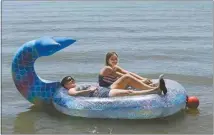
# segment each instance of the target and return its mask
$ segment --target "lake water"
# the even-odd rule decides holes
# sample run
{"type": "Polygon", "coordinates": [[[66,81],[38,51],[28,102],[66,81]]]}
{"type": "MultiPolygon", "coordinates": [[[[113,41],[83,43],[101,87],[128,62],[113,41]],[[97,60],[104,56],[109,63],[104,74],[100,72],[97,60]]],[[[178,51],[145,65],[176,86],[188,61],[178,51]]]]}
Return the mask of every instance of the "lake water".
{"type": "Polygon", "coordinates": [[[155,134],[157,133],[162,134],[166,133],[173,134],[194,134],[198,133],[203,134],[213,133],[213,73],[212,69],[213,65],[213,61],[212,56],[213,52],[212,1],[150,1],[76,1],[66,1],[40,2],[21,1],[17,2],[11,1],[4,1],[2,4],[2,133],[81,133],[126,134],[155,134]],[[123,68],[149,78],[157,78],[160,73],[165,73],[165,78],[175,80],[182,84],[186,89],[189,96],[197,96],[200,101],[200,105],[197,111],[190,110],[181,112],[169,117],[151,120],[123,120],[93,119],[79,118],[67,116],[57,112],[52,108],[41,108],[33,107],[32,104],[25,100],[16,89],[11,76],[11,65],[12,59],[17,49],[24,43],[43,36],[64,36],[73,38],[77,40],[75,44],[49,57],[43,57],[37,60],[35,66],[37,72],[42,78],[50,80],[58,80],[67,75],[71,75],[75,77],[78,82],[96,82],[98,73],[104,64],[104,60],[105,54],[109,51],[116,51],[120,59],[120,64],[123,68]]]}

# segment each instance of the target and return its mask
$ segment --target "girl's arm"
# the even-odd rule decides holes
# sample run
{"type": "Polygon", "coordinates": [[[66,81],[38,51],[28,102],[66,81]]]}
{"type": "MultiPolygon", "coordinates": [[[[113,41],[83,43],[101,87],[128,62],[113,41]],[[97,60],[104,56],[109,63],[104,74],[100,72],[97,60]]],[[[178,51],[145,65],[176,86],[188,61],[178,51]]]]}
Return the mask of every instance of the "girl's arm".
{"type": "Polygon", "coordinates": [[[90,88],[86,90],[77,91],[75,88],[71,88],[70,90],[69,88],[68,94],[72,96],[83,96],[89,94],[89,93],[94,91],[97,89],[95,88],[90,88]]]}
{"type": "Polygon", "coordinates": [[[134,73],[130,72],[129,71],[130,74],[140,80],[146,80],[148,78],[144,78],[134,73]]]}
{"type": "Polygon", "coordinates": [[[120,72],[121,74],[125,74],[130,73],[130,72],[118,66],[116,66],[112,69],[116,71],[116,72],[120,72]]]}
{"type": "Polygon", "coordinates": [[[105,67],[101,70],[100,75],[105,76],[114,75],[118,77],[120,77],[124,75],[123,73],[117,71],[115,67],[114,69],[108,66],[107,66],[105,67]]]}
{"type": "Polygon", "coordinates": [[[153,83],[152,82],[150,79],[146,78],[144,78],[132,72],[127,71],[118,66],[115,67],[115,68],[117,72],[116,73],[118,77],[119,75],[119,77],[123,75],[128,73],[132,76],[142,81],[147,84],[153,83]]]}
{"type": "Polygon", "coordinates": [[[124,75],[123,73],[119,72],[115,72],[115,75],[118,77],[120,77],[124,75]]]}
{"type": "Polygon", "coordinates": [[[116,70],[122,74],[127,74],[128,73],[134,77],[140,80],[146,80],[148,78],[144,78],[132,72],[127,71],[118,66],[116,68],[118,69],[116,70]]]}
{"type": "MultiPolygon", "coordinates": [[[[117,76],[120,77],[126,74],[129,74],[136,78],[140,80],[145,81],[148,79],[146,78],[144,78],[134,73],[130,72],[127,71],[118,66],[116,66],[113,68],[112,68],[108,66],[103,69],[102,70],[100,74],[104,76],[112,75],[112,74],[117,76]]],[[[151,83],[151,81],[148,82],[151,83]]]]}

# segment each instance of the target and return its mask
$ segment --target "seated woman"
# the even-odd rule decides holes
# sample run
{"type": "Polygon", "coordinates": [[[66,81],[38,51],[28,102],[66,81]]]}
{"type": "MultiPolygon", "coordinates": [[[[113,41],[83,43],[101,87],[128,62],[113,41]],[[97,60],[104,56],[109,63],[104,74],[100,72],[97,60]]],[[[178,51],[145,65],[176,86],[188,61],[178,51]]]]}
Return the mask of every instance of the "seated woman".
{"type": "MultiPolygon", "coordinates": [[[[136,74],[125,70],[118,66],[118,55],[114,52],[108,52],[106,55],[106,60],[105,58],[106,66],[100,71],[99,76],[99,85],[103,87],[107,87],[113,89],[126,89],[130,86],[133,88],[143,90],[154,89],[158,87],[157,85],[152,84],[152,83],[149,79],[145,78],[142,77],[136,74]],[[128,85],[127,80],[129,80],[130,81],[128,85]]],[[[167,90],[165,86],[165,83],[162,77],[159,77],[160,81],[164,84],[160,86],[160,87],[160,89],[162,89],[164,94],[168,93],[167,92],[167,90]]]]}
{"type": "Polygon", "coordinates": [[[70,76],[67,76],[62,79],[61,84],[62,86],[68,90],[68,94],[72,96],[78,96],[97,97],[106,97],[125,96],[141,95],[150,94],[161,94],[162,90],[159,88],[165,88],[165,84],[163,79],[161,75],[159,78],[159,85],[156,87],[145,89],[145,86],[139,81],[135,82],[134,78],[128,74],[127,74],[122,77],[119,79],[123,79],[124,83],[119,82],[111,86],[111,88],[102,87],[95,85],[81,85],[77,86],[74,79],[70,76]],[[143,90],[136,91],[134,90],[125,90],[125,89],[126,85],[128,85],[134,87],[134,88],[143,89],[143,90]],[[127,84],[125,85],[123,84],[127,84]]]}

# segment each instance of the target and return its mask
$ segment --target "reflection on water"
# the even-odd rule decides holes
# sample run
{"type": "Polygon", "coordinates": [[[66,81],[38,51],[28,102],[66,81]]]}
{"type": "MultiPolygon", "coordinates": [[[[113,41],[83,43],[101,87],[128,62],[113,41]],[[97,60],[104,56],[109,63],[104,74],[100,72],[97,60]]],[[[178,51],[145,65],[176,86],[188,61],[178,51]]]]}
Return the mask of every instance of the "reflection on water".
{"type": "Polygon", "coordinates": [[[2,115],[3,125],[2,129],[4,133],[37,133],[48,134],[52,133],[59,134],[63,133],[82,134],[87,133],[140,134],[170,133],[171,134],[202,134],[213,133],[213,98],[212,93],[213,75],[212,64],[213,66],[212,53],[212,7],[210,2],[206,1],[190,2],[184,1],[174,2],[135,1],[120,3],[122,2],[104,1],[100,2],[96,1],[84,2],[47,2],[24,1],[24,2],[7,1],[3,3],[4,8],[3,13],[3,17],[4,27],[2,27],[3,34],[2,54],[3,58],[2,69],[2,96],[2,101],[4,108],[2,115]],[[58,80],[67,74],[71,74],[80,82],[93,82],[97,81],[97,74],[104,64],[104,55],[109,51],[115,51],[119,53],[121,66],[133,72],[149,78],[157,78],[160,73],[164,73],[166,78],[178,81],[186,88],[188,95],[196,95],[200,100],[200,111],[190,110],[183,111],[169,117],[151,120],[126,120],[94,119],[80,118],[63,115],[55,110],[48,107],[42,108],[32,107],[26,112],[25,102],[15,89],[15,85],[11,85],[11,62],[15,52],[22,44],[30,40],[38,38],[44,35],[73,37],[79,41],[74,46],[65,49],[52,56],[42,58],[37,61],[35,66],[38,74],[42,78],[49,80],[58,80]]]}
{"type": "Polygon", "coordinates": [[[40,112],[47,112],[48,115],[53,116],[57,116],[59,117],[65,115],[58,112],[58,111],[53,108],[53,106],[34,106],[34,105],[30,107],[28,111],[19,113],[16,118],[14,122],[14,133],[22,134],[25,133],[29,134],[36,133],[35,126],[35,122],[39,119],[37,118],[41,116],[38,116],[39,111],[40,112]]]}
{"type": "Polygon", "coordinates": [[[197,109],[186,109],[186,113],[187,113],[193,116],[198,116],[200,113],[201,112],[197,109]]]}
{"type": "Polygon", "coordinates": [[[168,131],[164,131],[165,127],[170,127],[176,125],[182,124],[185,119],[186,116],[190,114],[191,115],[197,115],[199,114],[199,110],[183,110],[171,116],[163,118],[152,119],[148,120],[134,120],[112,119],[100,119],[86,118],[74,117],[66,115],[63,114],[59,112],[52,106],[41,107],[31,106],[28,111],[18,114],[15,121],[14,122],[14,133],[22,134],[25,133],[32,134],[34,133],[38,133],[38,123],[39,119],[46,119],[47,116],[51,117],[51,120],[56,120],[56,125],[52,124],[55,122],[47,122],[48,126],[46,125],[41,125],[45,127],[41,127],[47,130],[48,128],[52,128],[52,133],[77,133],[81,130],[82,133],[108,133],[106,134],[112,133],[116,134],[121,132],[126,133],[140,133],[138,132],[147,133],[156,133],[163,134],[168,133],[168,131]],[[43,113],[48,114],[44,116],[40,114],[43,113]],[[129,129],[133,129],[133,128],[137,129],[134,131],[129,129]],[[59,125],[63,125],[63,127],[59,127],[59,125]],[[126,127],[128,128],[123,128],[126,127]]]}
{"type": "Polygon", "coordinates": [[[23,112],[17,115],[17,116],[14,122],[14,133],[16,133],[20,134],[21,133],[25,133],[29,134],[31,133],[35,133],[34,124],[34,123],[36,119],[31,119],[33,118],[33,114],[32,112],[34,111],[30,110],[29,111],[23,112]]]}

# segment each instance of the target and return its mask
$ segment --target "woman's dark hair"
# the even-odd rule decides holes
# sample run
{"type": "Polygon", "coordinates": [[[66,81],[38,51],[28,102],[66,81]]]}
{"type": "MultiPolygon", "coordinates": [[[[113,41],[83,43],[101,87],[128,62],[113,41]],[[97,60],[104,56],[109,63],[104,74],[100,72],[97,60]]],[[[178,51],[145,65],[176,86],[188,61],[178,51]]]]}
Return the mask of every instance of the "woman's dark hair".
{"type": "Polygon", "coordinates": [[[75,81],[71,76],[68,76],[64,77],[60,83],[62,87],[63,86],[64,88],[64,85],[71,81],[75,81]]]}
{"type": "Polygon", "coordinates": [[[109,67],[109,63],[108,62],[111,56],[116,55],[118,57],[117,53],[115,52],[108,52],[106,55],[105,63],[107,67],[108,65],[109,67]]]}

